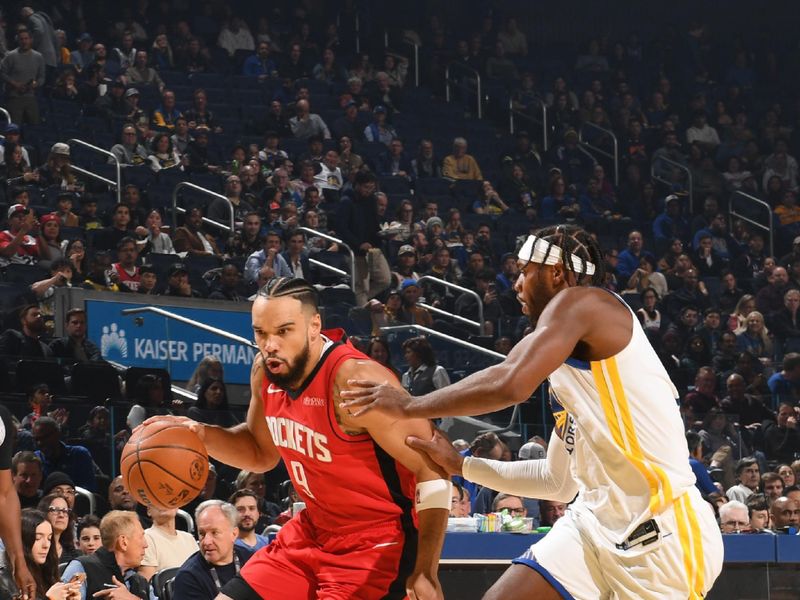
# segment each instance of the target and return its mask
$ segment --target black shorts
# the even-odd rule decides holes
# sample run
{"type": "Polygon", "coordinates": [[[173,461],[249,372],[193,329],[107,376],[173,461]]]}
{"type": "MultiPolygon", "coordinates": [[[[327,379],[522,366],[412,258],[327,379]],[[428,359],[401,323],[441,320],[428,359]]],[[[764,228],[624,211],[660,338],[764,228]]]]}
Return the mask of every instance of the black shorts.
{"type": "Polygon", "coordinates": [[[235,577],[228,581],[221,589],[221,593],[235,600],[263,600],[241,576],[240,574],[236,574],[235,577]]]}

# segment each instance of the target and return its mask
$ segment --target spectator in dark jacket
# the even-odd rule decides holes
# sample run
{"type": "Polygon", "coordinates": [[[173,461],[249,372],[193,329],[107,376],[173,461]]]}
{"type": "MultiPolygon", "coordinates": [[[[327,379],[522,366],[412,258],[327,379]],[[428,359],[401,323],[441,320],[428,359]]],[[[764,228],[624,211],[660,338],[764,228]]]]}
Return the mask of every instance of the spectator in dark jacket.
{"type": "Polygon", "coordinates": [[[28,358],[48,358],[52,356],[52,350],[39,338],[45,332],[45,325],[39,305],[29,305],[20,310],[19,315],[20,330],[8,329],[0,336],[0,355],[28,358]]]}
{"type": "Polygon", "coordinates": [[[86,337],[87,323],[85,310],[81,308],[73,308],[67,312],[65,323],[66,336],[51,341],[50,347],[55,357],[68,359],[75,362],[80,362],[101,360],[101,354],[99,348],[90,340],[86,337]]]}
{"type": "Polygon", "coordinates": [[[800,421],[800,414],[798,414],[798,408],[788,403],[781,403],[778,409],[777,423],[768,422],[764,429],[764,440],[765,452],[768,459],[787,464],[793,462],[800,451],[800,433],[798,429],[798,421],[800,421]]]}
{"type": "Polygon", "coordinates": [[[377,200],[375,194],[377,186],[376,178],[373,174],[361,172],[356,175],[354,187],[351,194],[343,196],[338,208],[336,231],[356,254],[356,299],[359,306],[363,306],[369,299],[373,298],[389,286],[391,279],[390,269],[382,249],[382,240],[380,236],[380,221],[377,209],[377,200]]]}

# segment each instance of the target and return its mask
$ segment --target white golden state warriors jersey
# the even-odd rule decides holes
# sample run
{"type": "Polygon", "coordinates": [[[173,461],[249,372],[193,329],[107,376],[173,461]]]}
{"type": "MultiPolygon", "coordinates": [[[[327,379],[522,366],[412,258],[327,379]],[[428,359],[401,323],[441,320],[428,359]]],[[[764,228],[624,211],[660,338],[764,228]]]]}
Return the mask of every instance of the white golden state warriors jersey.
{"type": "Polygon", "coordinates": [[[572,473],[581,488],[575,509],[588,508],[614,542],[621,543],[641,523],[672,507],[673,502],[694,485],[695,478],[689,464],[683,425],[676,400],[677,391],[633,313],[629,310],[632,321],[632,336],[627,346],[616,355],[603,360],[586,362],[570,359],[550,375],[551,397],[557,426],[572,456],[572,473]]]}

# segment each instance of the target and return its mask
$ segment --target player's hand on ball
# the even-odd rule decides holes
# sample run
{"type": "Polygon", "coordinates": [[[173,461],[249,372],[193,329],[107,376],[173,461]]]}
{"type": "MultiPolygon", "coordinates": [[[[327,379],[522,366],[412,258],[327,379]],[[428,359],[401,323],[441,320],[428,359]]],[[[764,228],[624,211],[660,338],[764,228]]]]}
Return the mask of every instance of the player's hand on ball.
{"type": "Polygon", "coordinates": [[[444,598],[442,590],[438,580],[435,575],[415,572],[406,580],[406,591],[409,600],[443,600],[444,598]]]}
{"type": "Polygon", "coordinates": [[[351,388],[340,392],[341,397],[344,401],[340,403],[340,407],[345,409],[351,417],[357,417],[373,409],[378,410],[387,415],[400,419],[408,417],[406,409],[413,397],[405,390],[394,387],[387,382],[380,383],[375,381],[350,379],[347,383],[351,388]]]}
{"type": "Polygon", "coordinates": [[[452,445],[445,435],[436,429],[431,440],[427,440],[413,436],[409,436],[406,440],[406,444],[410,447],[425,453],[436,465],[445,471],[446,476],[457,475],[461,476],[463,466],[464,458],[452,445]]]}
{"type": "Polygon", "coordinates": [[[203,424],[184,416],[161,415],[148,418],[140,425],[133,430],[133,434],[142,428],[153,423],[169,423],[173,425],[183,426],[193,431],[203,443],[204,441],[205,428],[203,424]]]}

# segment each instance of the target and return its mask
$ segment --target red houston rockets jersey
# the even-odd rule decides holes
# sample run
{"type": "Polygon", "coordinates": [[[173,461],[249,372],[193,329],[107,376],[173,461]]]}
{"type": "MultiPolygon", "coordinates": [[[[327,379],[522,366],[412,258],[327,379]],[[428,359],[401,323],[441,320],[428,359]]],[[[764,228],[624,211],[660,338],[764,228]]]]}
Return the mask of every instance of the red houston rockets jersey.
{"type": "Polygon", "coordinates": [[[296,392],[288,392],[265,379],[262,391],[265,418],[273,440],[283,459],[297,493],[306,504],[308,515],[315,527],[325,530],[342,532],[353,527],[364,527],[398,517],[409,527],[416,516],[412,509],[416,482],[412,473],[387,453],[367,434],[353,436],[344,432],[336,421],[333,397],[333,385],[337,370],[347,359],[372,360],[343,340],[344,331],[338,329],[322,332],[335,343],[327,348],[304,384],[296,392]]]}

